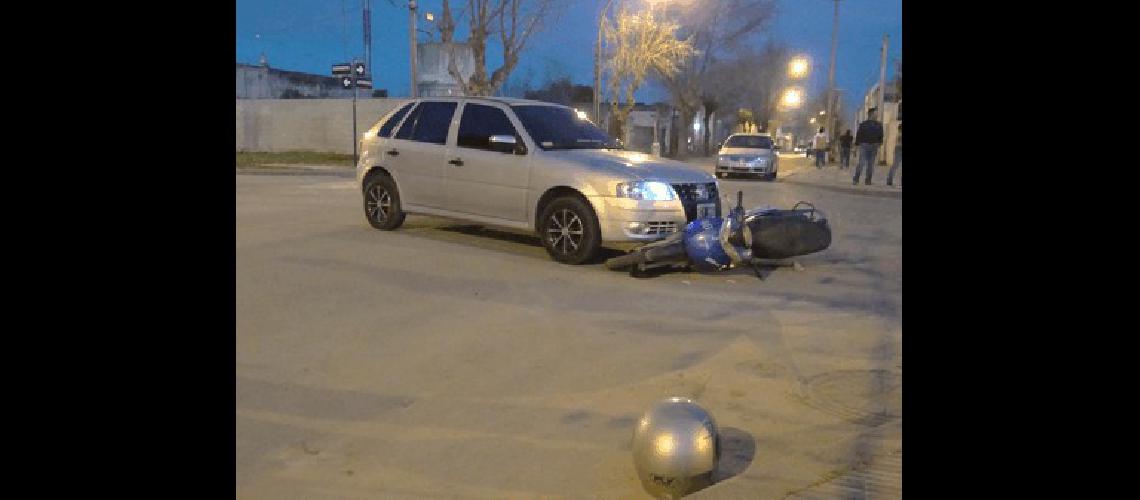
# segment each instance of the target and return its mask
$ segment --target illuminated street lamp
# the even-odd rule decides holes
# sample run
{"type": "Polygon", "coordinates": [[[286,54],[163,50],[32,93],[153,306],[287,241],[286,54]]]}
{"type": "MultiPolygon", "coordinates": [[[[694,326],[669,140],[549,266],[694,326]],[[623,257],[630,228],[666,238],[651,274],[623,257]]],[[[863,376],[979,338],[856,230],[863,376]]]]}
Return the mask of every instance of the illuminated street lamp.
{"type": "Polygon", "coordinates": [[[826,113],[826,111],[825,110],[821,110],[819,113],[819,115],[825,115],[826,113]]]}
{"type": "Polygon", "coordinates": [[[797,88],[789,88],[784,91],[780,102],[787,108],[798,108],[803,101],[803,94],[801,90],[797,88]]]}
{"type": "Polygon", "coordinates": [[[810,67],[810,60],[805,56],[795,56],[789,63],[788,75],[792,78],[797,79],[806,77],[810,67]]]}

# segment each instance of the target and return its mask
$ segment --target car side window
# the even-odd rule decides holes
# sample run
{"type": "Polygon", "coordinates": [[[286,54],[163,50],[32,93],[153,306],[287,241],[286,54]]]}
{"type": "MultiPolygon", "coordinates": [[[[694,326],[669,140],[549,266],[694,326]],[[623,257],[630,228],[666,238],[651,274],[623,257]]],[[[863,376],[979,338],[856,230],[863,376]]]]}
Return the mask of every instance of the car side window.
{"type": "Polygon", "coordinates": [[[380,137],[388,137],[397,124],[399,124],[404,115],[410,110],[414,103],[408,103],[402,107],[385,122],[380,128],[377,134],[380,137]]]}
{"type": "Polygon", "coordinates": [[[425,102],[419,106],[417,121],[410,140],[443,145],[446,141],[450,125],[457,103],[453,102],[425,102]]]}
{"type": "Polygon", "coordinates": [[[418,120],[423,107],[424,106],[416,106],[411,112],[400,127],[395,136],[396,139],[411,139],[412,133],[418,120]]]}
{"type": "Polygon", "coordinates": [[[516,136],[516,130],[505,113],[501,109],[491,106],[467,103],[464,108],[458,132],[457,143],[458,147],[491,150],[489,139],[491,135],[501,135],[516,136]]]}

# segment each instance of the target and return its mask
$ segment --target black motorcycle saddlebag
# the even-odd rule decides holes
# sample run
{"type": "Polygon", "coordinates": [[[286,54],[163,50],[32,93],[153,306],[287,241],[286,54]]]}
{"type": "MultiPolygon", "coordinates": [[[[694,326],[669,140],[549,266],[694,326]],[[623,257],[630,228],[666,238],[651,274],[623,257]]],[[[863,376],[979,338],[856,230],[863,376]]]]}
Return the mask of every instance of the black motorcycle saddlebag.
{"type": "Polygon", "coordinates": [[[781,259],[819,252],[829,247],[831,242],[831,231],[826,218],[812,206],[805,202],[799,202],[790,210],[769,210],[750,216],[747,220],[747,224],[752,233],[752,250],[754,258],[771,259],[781,259]],[[801,209],[801,204],[811,208],[801,209]]]}

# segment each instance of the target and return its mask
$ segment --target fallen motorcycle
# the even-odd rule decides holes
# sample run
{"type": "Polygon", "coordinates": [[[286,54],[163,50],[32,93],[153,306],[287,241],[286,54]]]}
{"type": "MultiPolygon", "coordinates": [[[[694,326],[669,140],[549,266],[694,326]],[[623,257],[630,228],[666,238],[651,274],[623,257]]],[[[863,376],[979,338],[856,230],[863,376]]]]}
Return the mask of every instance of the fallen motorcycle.
{"type": "Polygon", "coordinates": [[[759,277],[759,267],[765,259],[784,259],[818,252],[830,247],[831,231],[825,214],[809,203],[801,201],[788,210],[765,207],[744,211],[742,202],[743,194],[738,192],[736,206],[723,218],[709,217],[697,219],[689,223],[682,232],[674,233],[663,239],[633,249],[627,254],[609,259],[604,263],[609,270],[629,268],[631,276],[639,276],[648,269],[675,266],[689,266],[703,272],[724,270],[736,266],[751,266],[759,277]]]}

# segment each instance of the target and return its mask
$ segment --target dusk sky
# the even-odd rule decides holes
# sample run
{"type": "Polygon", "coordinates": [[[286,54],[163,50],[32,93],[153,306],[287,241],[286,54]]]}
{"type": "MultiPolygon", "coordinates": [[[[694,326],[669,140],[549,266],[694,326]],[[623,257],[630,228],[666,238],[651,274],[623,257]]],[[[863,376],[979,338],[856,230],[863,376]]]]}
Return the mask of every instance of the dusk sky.
{"type": "MultiPolygon", "coordinates": [[[[262,52],[274,68],[328,75],[332,64],[363,56],[362,13],[363,0],[238,0],[236,6],[236,62],[256,63],[262,52]]],[[[889,35],[887,79],[894,74],[894,62],[902,57],[902,0],[841,0],[836,70],[836,86],[845,90],[844,108],[849,110],[878,79],[883,34],[889,35]]],[[[532,39],[513,74],[520,79],[530,74],[531,86],[538,87],[550,76],[566,74],[576,83],[593,85],[593,48],[596,38],[596,18],[605,0],[567,0],[558,18],[532,39]]],[[[811,57],[814,64],[809,91],[820,91],[826,85],[834,3],[830,0],[779,0],[777,17],[767,35],[811,57]]],[[[392,97],[408,96],[408,14],[405,0],[371,0],[374,87],[387,89],[392,97]]],[[[420,28],[435,31],[423,18],[424,11],[439,14],[442,0],[419,1],[420,28]]],[[[667,94],[660,88],[647,87],[636,93],[639,101],[667,100],[667,94]]],[[[488,42],[488,72],[498,66],[496,37],[488,42]]],[[[467,2],[453,1],[453,10],[467,2]]],[[[428,37],[420,32],[420,42],[428,37]]]]}

